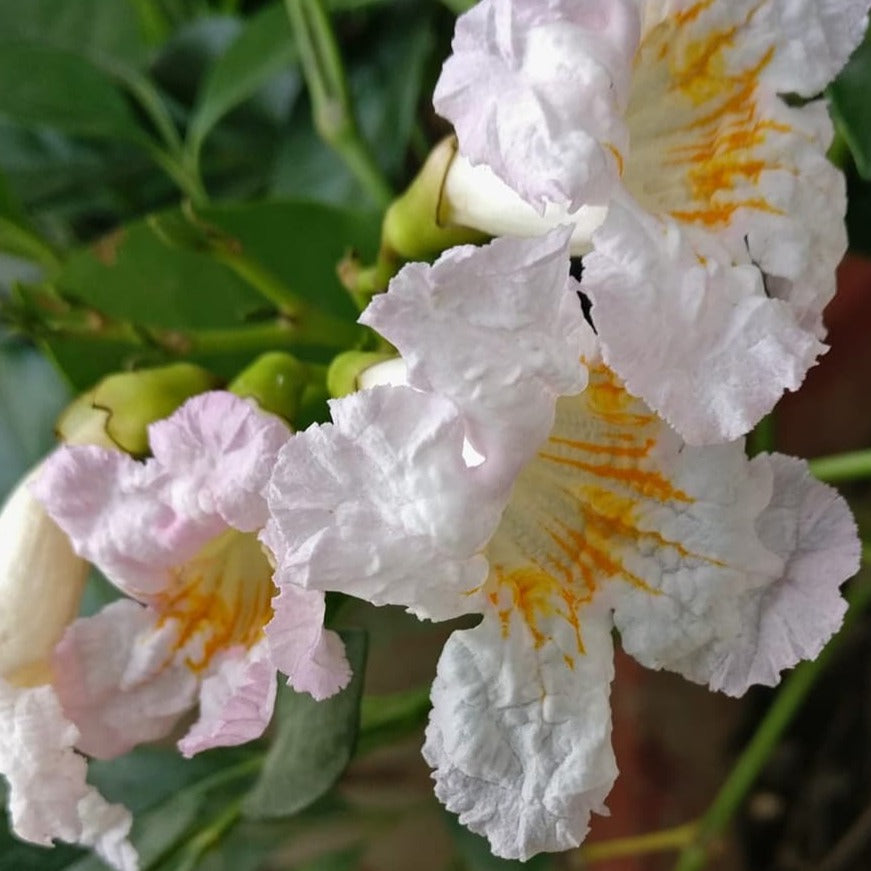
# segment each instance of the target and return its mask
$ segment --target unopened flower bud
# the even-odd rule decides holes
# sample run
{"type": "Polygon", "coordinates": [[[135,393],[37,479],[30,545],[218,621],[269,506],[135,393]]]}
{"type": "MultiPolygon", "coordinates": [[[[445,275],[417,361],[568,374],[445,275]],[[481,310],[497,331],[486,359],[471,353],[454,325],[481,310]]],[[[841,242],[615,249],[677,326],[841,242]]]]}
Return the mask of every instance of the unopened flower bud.
{"type": "Polygon", "coordinates": [[[307,389],[312,382],[314,373],[311,366],[300,361],[291,354],[284,352],[272,352],[261,355],[228,385],[227,390],[241,397],[254,399],[262,410],[278,415],[295,426],[307,389]]]}
{"type": "Polygon", "coordinates": [[[212,374],[197,366],[187,363],[177,363],[165,366],[109,375],[97,384],[95,388],[74,401],[63,414],[58,423],[58,434],[63,441],[72,444],[109,444],[135,456],[142,456],[148,453],[147,425],[165,418],[191,396],[210,390],[216,386],[217,380],[212,374]]]}
{"type": "Polygon", "coordinates": [[[337,356],[330,365],[327,377],[327,385],[329,393],[332,397],[338,398],[355,392],[360,389],[382,383],[391,383],[384,381],[362,383],[366,373],[395,361],[402,362],[395,354],[355,351],[349,351],[337,356]]]}

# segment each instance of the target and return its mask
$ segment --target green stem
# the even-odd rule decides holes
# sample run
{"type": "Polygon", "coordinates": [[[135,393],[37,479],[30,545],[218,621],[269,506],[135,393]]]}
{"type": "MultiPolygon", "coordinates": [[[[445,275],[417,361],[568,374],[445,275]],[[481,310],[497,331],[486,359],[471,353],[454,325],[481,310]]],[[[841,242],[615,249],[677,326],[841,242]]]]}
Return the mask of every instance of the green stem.
{"type": "Polygon", "coordinates": [[[586,844],[578,849],[575,854],[584,868],[589,863],[679,849],[684,847],[695,838],[697,823],[688,823],[673,828],[661,830],[637,836],[619,838],[586,844]]]}
{"type": "Polygon", "coordinates": [[[296,321],[281,317],[260,323],[223,328],[209,328],[178,330],[156,328],[126,321],[109,319],[94,312],[49,315],[23,331],[41,338],[56,337],[82,339],[90,342],[129,346],[133,348],[157,350],[171,357],[184,357],[190,355],[214,355],[236,352],[261,352],[292,347],[310,346],[345,349],[349,339],[358,340],[360,336],[357,326],[327,317],[312,309],[303,319],[296,321]]]}
{"type": "Polygon", "coordinates": [[[197,173],[191,171],[181,160],[154,144],[146,144],[146,151],[155,163],[162,168],[194,205],[201,206],[208,204],[208,195],[197,173]]]}
{"type": "Polygon", "coordinates": [[[829,456],[810,460],[809,465],[812,473],[820,480],[830,483],[836,483],[858,479],[871,477],[871,450],[865,450],[829,456]]]}
{"type": "MultiPolygon", "coordinates": [[[[871,583],[861,582],[852,587],[848,595],[850,607],[844,627],[827,645],[817,659],[800,664],[786,679],[768,711],[709,808],[700,821],[694,839],[681,853],[673,871],[698,871],[706,866],[711,847],[722,835],[731,819],[742,803],[787,727],[805,700],[816,680],[845,636],[845,630],[871,602],[871,583]]],[[[871,548],[865,544],[863,556],[866,563],[871,559],[871,548]]]]}
{"type": "Polygon", "coordinates": [[[339,155],[367,193],[379,207],[386,208],[395,194],[362,136],[352,109],[345,71],[331,22],[320,0],[284,0],[298,49],[312,104],[314,126],[324,141],[339,155]]]}

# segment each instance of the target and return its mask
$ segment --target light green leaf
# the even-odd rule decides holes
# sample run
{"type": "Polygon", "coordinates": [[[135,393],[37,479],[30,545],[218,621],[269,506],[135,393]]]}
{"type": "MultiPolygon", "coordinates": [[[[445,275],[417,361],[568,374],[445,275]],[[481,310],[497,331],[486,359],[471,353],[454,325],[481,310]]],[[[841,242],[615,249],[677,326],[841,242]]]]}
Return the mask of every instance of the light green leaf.
{"type": "MultiPolygon", "coordinates": [[[[296,52],[287,18],[282,4],[276,4],[265,9],[247,22],[245,28],[211,68],[202,86],[189,128],[188,149],[196,157],[209,132],[227,113],[254,94],[267,80],[296,61],[296,52]]],[[[299,76],[295,87],[299,88],[299,76]]]]}
{"type": "Polygon", "coordinates": [[[342,634],[353,676],[348,687],[333,697],[319,702],[307,694],[295,692],[286,687],[279,695],[275,719],[277,726],[260,778],[244,801],[243,812],[251,819],[272,819],[292,815],[307,808],[324,795],[339,778],[352,757],[359,726],[360,706],[366,657],[366,634],[360,631],[346,630],[342,634]]]}
{"type": "Polygon", "coordinates": [[[126,102],[109,77],[83,57],[66,50],[43,45],[23,43],[0,44],[0,114],[24,125],[44,125],[75,135],[86,137],[115,139],[143,144],[149,141],[126,102]]]}
{"type": "Polygon", "coordinates": [[[871,37],[866,37],[851,59],[828,89],[832,115],[838,131],[850,148],[858,171],[864,179],[871,179],[871,113],[869,109],[869,94],[871,90],[871,37]]]}

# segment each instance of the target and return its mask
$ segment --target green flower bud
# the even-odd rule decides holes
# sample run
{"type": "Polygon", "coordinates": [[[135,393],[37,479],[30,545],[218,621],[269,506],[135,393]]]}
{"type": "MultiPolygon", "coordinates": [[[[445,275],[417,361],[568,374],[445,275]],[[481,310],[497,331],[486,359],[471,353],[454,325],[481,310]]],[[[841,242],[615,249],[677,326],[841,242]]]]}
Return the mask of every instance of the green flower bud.
{"type": "Polygon", "coordinates": [[[358,380],[360,374],[376,364],[381,363],[396,357],[396,352],[388,353],[353,351],[348,351],[337,356],[330,365],[327,375],[327,386],[330,396],[338,398],[356,392],[360,387],[358,380]]]}
{"type": "Polygon", "coordinates": [[[308,388],[312,384],[323,380],[323,375],[317,376],[322,368],[303,363],[291,354],[284,352],[270,352],[260,356],[234,379],[227,389],[239,396],[253,398],[263,410],[280,416],[295,426],[308,388]]]}
{"type": "Polygon", "coordinates": [[[145,456],[149,451],[147,428],[149,424],[167,417],[187,399],[217,386],[217,379],[204,369],[188,363],[179,363],[160,367],[110,375],[98,383],[95,388],[74,401],[61,416],[57,426],[59,437],[63,440],[75,444],[100,443],[106,441],[99,436],[101,431],[120,449],[135,456],[145,456]]]}

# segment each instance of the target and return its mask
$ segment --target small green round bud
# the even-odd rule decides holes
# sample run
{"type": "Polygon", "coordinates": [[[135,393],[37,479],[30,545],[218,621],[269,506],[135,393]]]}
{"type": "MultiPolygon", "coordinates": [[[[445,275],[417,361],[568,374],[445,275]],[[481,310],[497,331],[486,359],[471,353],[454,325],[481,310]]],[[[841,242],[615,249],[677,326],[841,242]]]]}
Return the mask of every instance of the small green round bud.
{"type": "Polygon", "coordinates": [[[227,389],[240,397],[253,398],[263,410],[275,414],[296,425],[297,419],[306,389],[316,378],[316,367],[303,363],[291,354],[284,352],[269,352],[260,356],[231,382],[227,389]]]}
{"type": "Polygon", "coordinates": [[[96,387],[73,402],[62,415],[56,427],[61,440],[76,444],[102,442],[99,429],[120,449],[135,456],[145,456],[149,451],[147,425],[167,417],[190,397],[214,388],[218,383],[214,375],[199,367],[185,362],[165,366],[109,375],[99,382],[96,387]]]}
{"type": "Polygon", "coordinates": [[[360,374],[379,363],[395,358],[397,353],[389,353],[354,351],[347,351],[337,356],[330,365],[327,375],[327,386],[330,396],[337,398],[356,392],[360,387],[358,380],[360,374]]]}

